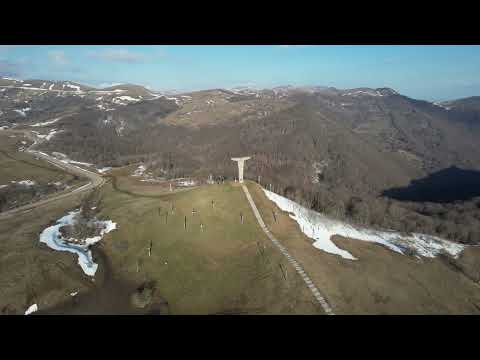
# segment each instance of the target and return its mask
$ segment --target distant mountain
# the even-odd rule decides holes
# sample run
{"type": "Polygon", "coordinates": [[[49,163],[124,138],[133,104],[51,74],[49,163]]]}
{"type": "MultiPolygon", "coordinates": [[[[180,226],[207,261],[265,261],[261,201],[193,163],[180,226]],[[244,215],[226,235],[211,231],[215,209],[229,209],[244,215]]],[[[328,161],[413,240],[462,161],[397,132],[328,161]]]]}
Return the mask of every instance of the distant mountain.
{"type": "Polygon", "coordinates": [[[440,103],[444,106],[450,108],[454,108],[455,110],[462,111],[480,111],[480,96],[472,96],[474,97],[469,97],[455,100],[451,101],[447,101],[440,103]]]}
{"type": "Polygon", "coordinates": [[[149,90],[144,87],[139,85],[127,84],[119,84],[121,85],[117,85],[100,89],[103,91],[122,91],[128,94],[129,96],[144,97],[149,98],[147,97],[152,97],[152,91],[149,90]]]}
{"type": "MultiPolygon", "coordinates": [[[[308,177],[315,172],[315,164],[335,156],[337,165],[344,164],[342,172],[334,171],[336,178],[360,192],[374,194],[393,186],[404,186],[409,180],[453,165],[480,169],[480,156],[477,145],[480,141],[480,96],[440,103],[432,103],[407,97],[390,88],[368,88],[338,89],[331,87],[313,86],[299,87],[287,85],[266,89],[255,89],[251,87],[238,87],[230,89],[212,89],[179,94],[154,93],[141,85],[123,84],[101,89],[97,89],[66,81],[56,82],[2,78],[0,84],[0,126],[7,127],[45,121],[54,116],[89,111],[100,123],[108,116],[110,123],[122,129],[120,138],[113,140],[122,143],[122,137],[132,131],[148,132],[144,134],[146,141],[159,129],[172,126],[187,139],[191,138],[190,130],[200,129],[193,138],[199,147],[208,144],[223,150],[209,155],[212,161],[225,152],[253,152],[282,154],[280,164],[302,168],[303,177],[308,177]],[[169,111],[156,110],[160,103],[169,111]],[[210,133],[217,135],[210,139],[210,133]]],[[[172,149],[182,144],[182,152],[199,153],[190,144],[179,138],[172,149]]],[[[270,159],[267,167],[272,169],[271,176],[282,173],[270,159]]],[[[143,149],[145,153],[161,151],[155,147],[143,149]]],[[[157,136],[159,141],[169,132],[157,136]]],[[[307,188],[316,188],[313,182],[307,188]]],[[[85,157],[84,161],[96,161],[85,157]]]]}
{"type": "Polygon", "coordinates": [[[77,92],[88,91],[94,90],[94,88],[77,83],[68,81],[57,81],[39,80],[33,79],[27,80],[23,80],[8,78],[0,78],[0,87],[9,87],[29,89],[33,90],[42,91],[73,91],[77,92]]]}

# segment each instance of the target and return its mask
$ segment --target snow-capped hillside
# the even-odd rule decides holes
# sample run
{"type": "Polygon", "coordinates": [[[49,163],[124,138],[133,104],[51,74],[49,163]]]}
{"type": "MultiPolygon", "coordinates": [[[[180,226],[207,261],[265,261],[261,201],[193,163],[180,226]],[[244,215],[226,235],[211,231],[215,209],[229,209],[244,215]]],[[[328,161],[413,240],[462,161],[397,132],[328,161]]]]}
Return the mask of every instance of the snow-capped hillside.
{"type": "Polygon", "coordinates": [[[349,89],[343,90],[341,95],[344,96],[350,96],[354,97],[363,96],[367,96],[379,97],[395,95],[399,94],[394,90],[389,88],[379,88],[375,89],[367,88],[358,88],[354,89],[349,89]]]}

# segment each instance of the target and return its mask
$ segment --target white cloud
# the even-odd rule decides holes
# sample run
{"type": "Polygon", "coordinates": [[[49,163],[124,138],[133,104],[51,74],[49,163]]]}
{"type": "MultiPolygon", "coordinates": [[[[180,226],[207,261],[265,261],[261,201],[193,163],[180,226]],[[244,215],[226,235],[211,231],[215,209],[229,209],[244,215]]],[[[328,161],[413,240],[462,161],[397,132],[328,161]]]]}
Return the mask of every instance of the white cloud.
{"type": "Polygon", "coordinates": [[[144,61],[146,58],[144,54],[133,52],[130,50],[123,48],[109,48],[104,50],[96,51],[92,51],[87,54],[91,57],[107,61],[132,63],[144,61]]]}
{"type": "Polygon", "coordinates": [[[60,50],[53,50],[48,52],[48,55],[50,59],[54,64],[59,65],[64,65],[68,64],[68,61],[64,51],[60,50]]]}

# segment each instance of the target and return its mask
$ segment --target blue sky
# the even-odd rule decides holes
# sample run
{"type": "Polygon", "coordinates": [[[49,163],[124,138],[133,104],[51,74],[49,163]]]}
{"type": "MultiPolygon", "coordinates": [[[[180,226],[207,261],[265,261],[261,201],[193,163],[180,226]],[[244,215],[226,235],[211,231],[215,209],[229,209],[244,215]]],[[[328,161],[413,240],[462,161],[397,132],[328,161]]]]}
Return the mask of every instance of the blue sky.
{"type": "Polygon", "coordinates": [[[27,79],[69,80],[96,86],[105,86],[115,83],[134,83],[144,85],[156,90],[196,90],[210,88],[244,86],[269,87],[283,85],[321,85],[342,88],[365,87],[390,87],[408,96],[421,99],[438,101],[476,95],[480,95],[480,46],[328,46],[324,45],[314,46],[256,45],[250,46],[35,46],[0,46],[0,76],[10,76],[27,79]]]}

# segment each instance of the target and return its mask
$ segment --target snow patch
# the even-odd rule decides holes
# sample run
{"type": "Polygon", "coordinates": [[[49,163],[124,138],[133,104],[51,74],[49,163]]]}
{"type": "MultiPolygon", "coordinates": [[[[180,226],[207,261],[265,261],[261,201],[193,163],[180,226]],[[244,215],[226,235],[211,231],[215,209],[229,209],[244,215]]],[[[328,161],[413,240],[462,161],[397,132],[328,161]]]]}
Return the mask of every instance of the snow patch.
{"type": "Polygon", "coordinates": [[[143,175],[146,170],[146,166],[142,164],[143,165],[139,165],[137,169],[136,169],[132,175],[133,176],[138,177],[143,175]]]}
{"type": "Polygon", "coordinates": [[[32,109],[28,107],[27,108],[19,109],[15,109],[14,111],[21,115],[21,116],[26,117],[26,112],[30,111],[32,109]]]}
{"type": "Polygon", "coordinates": [[[356,240],[378,243],[384,245],[389,249],[398,253],[403,254],[406,249],[409,249],[421,256],[432,258],[442,252],[446,252],[454,257],[456,257],[464,250],[465,246],[434,236],[416,233],[409,235],[403,235],[394,231],[379,231],[355,226],[336,220],[331,219],[322,214],[306,208],[286,198],[267,190],[263,189],[267,197],[272,201],[282,210],[288,212],[290,217],[296,221],[305,235],[315,240],[313,246],[319,249],[342,257],[351,260],[356,260],[350,253],[337,247],[331,240],[331,236],[338,235],[356,240]]]}
{"type": "Polygon", "coordinates": [[[344,96],[358,96],[363,95],[372,96],[376,96],[380,97],[384,96],[380,91],[376,90],[358,90],[356,91],[349,92],[341,95],[344,96]]]}
{"type": "Polygon", "coordinates": [[[49,133],[47,134],[39,134],[38,132],[34,131],[33,131],[37,137],[42,138],[40,139],[45,139],[47,141],[51,140],[55,134],[56,134],[62,131],[58,131],[55,129],[51,129],[49,133]]]}
{"type": "Polygon", "coordinates": [[[178,186],[183,187],[195,186],[197,183],[196,181],[189,179],[191,180],[185,180],[179,181],[175,184],[178,186]]]}
{"type": "Polygon", "coordinates": [[[105,167],[101,169],[96,170],[100,173],[103,173],[107,172],[113,168],[110,167],[105,167]]]}
{"type": "Polygon", "coordinates": [[[38,311],[38,307],[36,303],[32,305],[25,311],[24,315],[28,315],[34,312],[38,311]]]}
{"type": "MultiPolygon", "coordinates": [[[[29,180],[23,180],[16,182],[16,183],[22,186],[30,187],[35,185],[36,183],[35,181],[29,180]]],[[[11,183],[15,183],[14,181],[11,183]]]]}
{"type": "Polygon", "coordinates": [[[78,92],[82,91],[81,90],[79,86],[73,85],[69,83],[67,83],[62,86],[64,87],[66,86],[73,89],[78,92]]]}
{"type": "Polygon", "coordinates": [[[451,107],[445,105],[440,103],[435,102],[431,103],[436,106],[444,109],[448,111],[451,110],[451,107]]]}
{"type": "Polygon", "coordinates": [[[181,105],[181,103],[179,99],[175,97],[168,97],[164,95],[162,97],[166,98],[167,100],[171,100],[175,101],[176,105],[181,105]]]}
{"type": "Polygon", "coordinates": [[[60,117],[49,121],[38,123],[30,125],[32,127],[38,127],[50,125],[54,123],[55,123],[61,119],[60,117]]]}
{"type": "Polygon", "coordinates": [[[110,220],[104,221],[96,221],[94,223],[103,227],[99,235],[91,238],[87,238],[83,240],[71,239],[64,239],[60,233],[60,229],[62,226],[75,224],[75,217],[79,214],[81,210],[75,210],[60,218],[55,225],[48,227],[41,232],[40,237],[40,242],[44,243],[53,250],[70,252],[76,254],[78,257],[78,262],[85,274],[89,276],[94,276],[98,267],[98,265],[93,260],[90,246],[101,240],[104,235],[116,229],[118,225],[110,220]]]}
{"type": "Polygon", "coordinates": [[[125,101],[128,101],[137,102],[141,100],[139,99],[128,96],[124,95],[126,96],[121,96],[114,98],[117,99],[125,101]]]}
{"type": "Polygon", "coordinates": [[[23,80],[14,78],[12,77],[2,77],[2,79],[8,80],[16,82],[22,82],[23,84],[23,80]]]}

